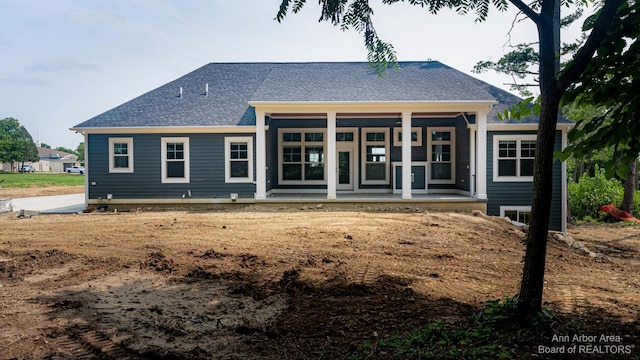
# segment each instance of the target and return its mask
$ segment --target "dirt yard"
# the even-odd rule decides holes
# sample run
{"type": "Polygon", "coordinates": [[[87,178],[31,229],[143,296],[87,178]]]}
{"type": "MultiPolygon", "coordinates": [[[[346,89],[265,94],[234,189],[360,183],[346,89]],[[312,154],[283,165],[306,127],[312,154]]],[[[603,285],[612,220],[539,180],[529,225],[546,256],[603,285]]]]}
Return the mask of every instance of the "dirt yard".
{"type": "MultiPolygon", "coordinates": [[[[338,359],[346,357],[365,341],[373,342],[439,319],[454,323],[491,300],[517,294],[521,271],[524,233],[502,219],[461,213],[437,213],[411,210],[368,212],[333,210],[326,207],[303,210],[295,208],[268,209],[249,207],[232,211],[163,211],[113,212],[72,215],[43,215],[19,220],[14,214],[0,215],[0,355],[1,359],[71,359],[75,358],[122,359],[338,359]]],[[[621,335],[621,344],[633,346],[635,356],[640,355],[640,227],[618,224],[580,226],[569,233],[601,256],[592,257],[555,240],[549,240],[545,294],[548,307],[559,315],[583,319],[587,335],[621,335]]],[[[537,344],[525,344],[532,355],[537,344]]]]}

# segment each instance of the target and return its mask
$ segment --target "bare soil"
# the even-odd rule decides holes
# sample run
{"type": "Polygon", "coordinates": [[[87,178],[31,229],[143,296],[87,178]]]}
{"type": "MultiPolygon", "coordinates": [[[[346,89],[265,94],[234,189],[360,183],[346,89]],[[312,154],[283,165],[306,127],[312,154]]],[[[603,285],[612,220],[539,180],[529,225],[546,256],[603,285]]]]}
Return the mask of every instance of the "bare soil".
{"type": "MultiPolygon", "coordinates": [[[[517,294],[521,274],[524,233],[503,219],[462,213],[438,213],[408,209],[370,212],[333,210],[326,207],[301,210],[294,207],[275,210],[252,206],[234,210],[106,212],[70,215],[44,215],[19,220],[14,214],[0,215],[0,357],[4,359],[127,359],[338,359],[347,357],[365,341],[372,342],[414,329],[438,319],[453,323],[478,310],[487,301],[517,294]]],[[[617,223],[574,227],[569,234],[603,256],[593,258],[554,240],[549,241],[545,287],[546,306],[561,318],[580,320],[584,325],[584,335],[621,335],[621,344],[634,346],[633,356],[639,355],[640,311],[640,227],[617,223]]],[[[523,353],[536,354],[537,343],[522,343],[523,353]]]]}
{"type": "Polygon", "coordinates": [[[44,187],[33,186],[35,187],[19,188],[0,188],[0,198],[7,199],[31,197],[43,196],[60,195],[83,193],[84,191],[84,186],[66,186],[44,187]]]}

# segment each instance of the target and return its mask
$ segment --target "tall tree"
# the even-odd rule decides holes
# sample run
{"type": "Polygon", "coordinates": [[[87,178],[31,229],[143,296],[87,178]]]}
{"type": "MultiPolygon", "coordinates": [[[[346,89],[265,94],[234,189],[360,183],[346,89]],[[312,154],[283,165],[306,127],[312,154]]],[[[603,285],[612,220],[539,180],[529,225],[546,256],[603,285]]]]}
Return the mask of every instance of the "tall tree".
{"type": "MultiPolygon", "coordinates": [[[[560,44],[560,26],[561,0],[535,0],[529,5],[521,0],[382,0],[383,4],[393,4],[403,2],[420,6],[435,14],[444,9],[453,9],[462,14],[475,13],[478,21],[486,21],[490,7],[494,6],[499,10],[505,10],[511,4],[521,11],[537,27],[539,54],[539,66],[540,110],[533,178],[532,212],[517,310],[524,315],[530,315],[541,310],[543,289],[547,239],[552,189],[552,167],[554,159],[554,142],[560,101],[567,89],[584,70],[607,33],[611,23],[622,0],[603,0],[601,9],[596,18],[591,32],[572,60],[561,73],[559,64],[560,44]]],[[[379,38],[372,23],[373,10],[368,0],[319,0],[321,7],[320,21],[329,21],[345,30],[353,29],[364,34],[364,41],[369,61],[379,74],[386,72],[390,64],[397,64],[397,58],[393,47],[379,38]]],[[[281,22],[291,9],[295,13],[301,11],[307,0],[282,0],[276,19],[281,22]]]]}
{"type": "MultiPolygon", "coordinates": [[[[632,212],[636,175],[637,158],[640,151],[640,126],[638,126],[638,105],[640,98],[638,79],[640,79],[640,61],[637,55],[640,51],[638,39],[640,35],[640,2],[630,3],[623,1],[620,6],[607,35],[600,45],[594,57],[578,80],[568,90],[563,99],[565,103],[572,102],[566,109],[572,116],[568,117],[578,123],[569,133],[570,145],[564,150],[561,159],[566,160],[570,156],[576,159],[583,159],[605,149],[613,155],[603,164],[608,176],[616,175],[625,180],[625,196],[621,207],[628,212],[632,212]]],[[[538,66],[538,54],[531,44],[520,44],[496,62],[488,61],[478,62],[474,68],[475,73],[490,70],[510,75],[514,80],[511,88],[519,91],[524,95],[528,95],[527,84],[520,83],[529,75],[538,75],[534,68],[538,66]]],[[[574,53],[582,46],[579,42],[563,45],[562,53],[574,53]]],[[[561,24],[568,25],[579,18],[581,10],[562,19],[561,24]]],[[[598,14],[587,18],[582,27],[583,31],[590,31],[598,14]]],[[[526,111],[530,107],[517,107],[516,110],[526,111]]]]}
{"type": "Polygon", "coordinates": [[[11,117],[0,120],[0,162],[13,162],[38,161],[39,157],[37,148],[31,136],[24,126],[21,125],[17,119],[11,117]]]}
{"type": "MultiPolygon", "coordinates": [[[[620,207],[629,212],[633,212],[633,200],[637,177],[637,161],[640,148],[640,55],[640,1],[630,2],[623,1],[619,8],[610,30],[598,48],[597,54],[587,67],[576,83],[571,86],[565,97],[566,101],[574,101],[578,104],[597,106],[606,109],[605,113],[600,114],[585,122],[578,122],[577,126],[569,133],[570,145],[564,152],[564,157],[574,154],[580,155],[609,146],[614,149],[614,157],[607,165],[608,174],[616,172],[619,177],[625,179],[625,189],[623,202],[620,207]]],[[[588,30],[593,27],[593,18],[588,18],[583,27],[588,30]]]]}
{"type": "Polygon", "coordinates": [[[85,144],[84,142],[80,142],[75,151],[75,152],[78,157],[78,161],[82,163],[84,162],[85,148],[85,144]]]}

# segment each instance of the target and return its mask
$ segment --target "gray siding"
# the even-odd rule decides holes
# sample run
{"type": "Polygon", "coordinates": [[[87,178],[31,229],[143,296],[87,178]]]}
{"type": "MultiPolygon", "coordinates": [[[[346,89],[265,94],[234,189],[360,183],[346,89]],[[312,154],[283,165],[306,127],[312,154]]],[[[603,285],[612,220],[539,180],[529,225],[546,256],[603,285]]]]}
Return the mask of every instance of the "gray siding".
{"type": "MultiPolygon", "coordinates": [[[[255,134],[236,134],[124,134],[114,135],[92,134],[88,135],[88,163],[89,199],[97,199],[113,193],[113,199],[163,199],[180,198],[190,190],[192,198],[229,198],[229,193],[238,193],[241,198],[254,198],[255,185],[251,183],[239,183],[225,184],[224,137],[229,136],[252,136],[255,134]],[[161,137],[188,137],[190,145],[190,183],[178,184],[166,184],[161,182],[161,160],[162,156],[161,137]],[[133,137],[134,173],[109,173],[109,158],[108,139],[115,137],[133,137]]],[[[254,152],[254,169],[255,167],[255,150],[254,152]]]]}
{"type": "MultiPolygon", "coordinates": [[[[487,135],[487,194],[488,198],[487,211],[489,215],[500,215],[500,206],[531,206],[532,182],[493,182],[493,169],[494,165],[493,160],[494,153],[493,142],[494,135],[516,135],[535,134],[535,132],[519,132],[515,131],[503,132],[490,131],[487,135]]],[[[562,169],[560,161],[555,161],[553,167],[553,188],[552,201],[550,215],[550,229],[557,230],[561,230],[562,222],[562,169]]],[[[555,138],[555,150],[561,149],[562,139],[562,132],[557,130],[555,138]]]]}

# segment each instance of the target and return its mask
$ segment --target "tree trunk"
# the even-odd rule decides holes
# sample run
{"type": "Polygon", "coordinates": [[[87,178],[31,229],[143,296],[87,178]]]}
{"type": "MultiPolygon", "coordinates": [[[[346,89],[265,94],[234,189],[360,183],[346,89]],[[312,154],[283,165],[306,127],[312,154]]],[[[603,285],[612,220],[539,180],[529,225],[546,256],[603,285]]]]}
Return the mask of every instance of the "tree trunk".
{"type": "Polygon", "coordinates": [[[559,108],[562,92],[558,90],[556,76],[558,72],[558,63],[559,59],[556,55],[559,48],[559,42],[556,34],[560,27],[558,14],[560,3],[556,0],[543,0],[538,26],[540,55],[540,92],[541,108],[540,112],[533,174],[532,211],[528,234],[525,258],[517,311],[525,319],[537,312],[542,311],[542,301],[548,228],[553,186],[553,178],[552,173],[555,136],[559,108]]]}
{"type": "Polygon", "coordinates": [[[624,186],[624,194],[621,209],[630,213],[633,214],[634,193],[636,188],[637,168],[637,160],[635,160],[629,164],[630,169],[626,176],[624,186]]]}

